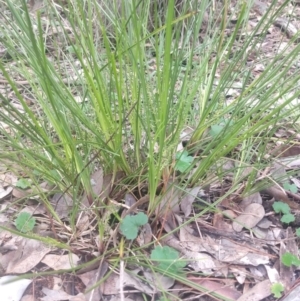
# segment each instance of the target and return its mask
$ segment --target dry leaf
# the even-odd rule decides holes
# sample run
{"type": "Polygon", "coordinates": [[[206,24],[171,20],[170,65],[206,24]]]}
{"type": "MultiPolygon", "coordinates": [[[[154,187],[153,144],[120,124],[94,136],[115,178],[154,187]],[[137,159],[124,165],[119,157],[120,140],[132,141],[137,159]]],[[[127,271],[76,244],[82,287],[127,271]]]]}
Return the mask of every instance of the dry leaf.
{"type": "MultiPolygon", "coordinates": [[[[124,280],[123,284],[124,288],[134,288],[138,290],[147,294],[153,294],[156,290],[157,289],[153,290],[148,284],[143,281],[137,276],[135,278],[133,271],[131,271],[131,273],[124,272],[124,280]]],[[[103,294],[108,295],[120,294],[120,277],[118,274],[112,273],[109,277],[104,283],[103,294]]]]}
{"type": "Polygon", "coordinates": [[[184,257],[189,263],[188,265],[194,269],[194,271],[199,272],[201,271],[207,275],[210,275],[214,273],[214,271],[218,269],[217,265],[217,261],[208,254],[203,252],[195,252],[187,250],[183,250],[184,257]]]}
{"type": "Polygon", "coordinates": [[[22,299],[19,301],[36,301],[34,296],[32,295],[23,295],[22,299]]]}
{"type": "Polygon", "coordinates": [[[151,227],[149,223],[148,223],[139,228],[140,229],[139,234],[136,240],[140,247],[141,246],[146,245],[150,243],[152,239],[152,231],[151,227]]]}
{"type": "Polygon", "coordinates": [[[204,252],[213,256],[216,260],[233,264],[252,265],[256,266],[260,264],[265,264],[269,263],[269,256],[263,255],[260,249],[255,252],[255,250],[252,246],[249,248],[245,245],[241,245],[233,242],[227,239],[223,239],[215,240],[208,237],[197,238],[189,233],[185,228],[186,227],[181,227],[180,232],[180,242],[176,242],[176,238],[168,239],[163,240],[169,245],[173,247],[183,253],[187,250],[195,252],[204,252]]]}
{"type": "MultiPolygon", "coordinates": [[[[98,269],[84,274],[80,276],[82,280],[86,286],[86,290],[89,290],[90,287],[94,286],[94,284],[104,277],[108,269],[108,264],[106,261],[101,262],[103,263],[98,263],[98,269]]],[[[85,295],[87,300],[102,300],[102,296],[103,292],[104,284],[102,284],[97,286],[87,293],[85,295]]]]}
{"type": "Polygon", "coordinates": [[[289,199],[285,192],[277,187],[278,186],[274,186],[267,188],[262,191],[268,194],[273,197],[277,200],[281,200],[283,202],[287,204],[293,209],[300,209],[300,205],[293,201],[289,199]]]}
{"type": "Polygon", "coordinates": [[[226,298],[232,299],[233,300],[237,300],[241,295],[241,293],[234,288],[234,285],[229,286],[225,284],[220,281],[214,281],[208,280],[201,278],[196,278],[192,277],[194,278],[189,278],[189,280],[198,284],[205,288],[207,290],[218,294],[226,298]]]}
{"type": "Polygon", "coordinates": [[[299,301],[300,289],[300,285],[296,285],[296,286],[292,288],[289,292],[287,292],[285,296],[280,299],[280,301],[299,301]]]}
{"type": "Polygon", "coordinates": [[[233,223],[233,229],[237,232],[238,232],[242,231],[243,227],[250,229],[257,225],[258,222],[261,221],[265,214],[265,211],[263,206],[257,203],[253,203],[249,205],[248,205],[243,212],[243,213],[236,218],[233,223]]]}
{"type": "Polygon", "coordinates": [[[156,273],[155,274],[150,270],[145,270],[143,273],[148,282],[154,290],[158,288],[162,288],[165,292],[166,291],[175,284],[175,279],[156,273]]]}
{"type": "Polygon", "coordinates": [[[260,301],[265,298],[271,295],[271,283],[268,279],[261,282],[260,282],[250,289],[239,298],[238,297],[237,301],[260,301]]]}
{"type": "Polygon", "coordinates": [[[180,203],[181,210],[184,212],[185,217],[188,217],[190,214],[192,210],[192,205],[195,200],[196,199],[201,188],[199,186],[191,189],[187,189],[187,193],[182,199],[180,203]]]}
{"type": "Polygon", "coordinates": [[[55,270],[66,269],[70,269],[76,266],[79,260],[79,258],[77,255],[73,254],[61,255],[49,254],[45,256],[45,257],[41,262],[45,264],[51,268],[55,270]]]}
{"type": "Polygon", "coordinates": [[[244,209],[249,205],[253,203],[255,203],[262,204],[262,200],[261,196],[259,192],[255,193],[249,196],[243,198],[243,199],[240,204],[239,203],[240,208],[244,209]]]}
{"type": "MultiPolygon", "coordinates": [[[[178,227],[177,220],[177,215],[176,215],[171,212],[167,212],[165,216],[160,219],[160,221],[162,224],[164,229],[167,233],[171,232],[177,228],[178,227]]],[[[180,220],[180,217],[179,218],[180,220]]]]}
{"type": "Polygon", "coordinates": [[[59,301],[63,300],[74,301],[86,301],[85,295],[81,293],[77,294],[79,295],[73,296],[68,294],[62,290],[52,290],[45,287],[44,288],[43,286],[42,291],[45,295],[44,297],[40,298],[43,301],[59,301]]]}
{"type": "Polygon", "coordinates": [[[272,223],[271,221],[266,218],[264,218],[257,224],[257,228],[258,227],[262,229],[267,229],[271,227],[272,223]]]}
{"type": "Polygon", "coordinates": [[[180,213],[179,202],[182,192],[182,190],[178,188],[174,185],[176,183],[173,183],[169,182],[168,185],[167,191],[163,196],[160,203],[157,213],[158,216],[164,216],[164,215],[166,211],[170,211],[174,213],[180,213]]]}
{"type": "Polygon", "coordinates": [[[5,283],[18,277],[14,276],[5,276],[0,278],[0,284],[1,300],[6,301],[19,301],[21,298],[24,292],[32,281],[33,280],[25,279],[20,279],[9,283],[5,283]]]}
{"type": "Polygon", "coordinates": [[[51,203],[55,211],[60,218],[61,219],[68,218],[70,213],[71,212],[74,205],[73,199],[67,194],[57,193],[52,197],[50,204],[51,203]]]}
{"type": "Polygon", "coordinates": [[[0,184],[0,200],[2,200],[8,196],[13,190],[13,187],[9,186],[10,187],[4,188],[5,187],[1,186],[1,182],[0,184]]]}
{"type": "Polygon", "coordinates": [[[204,240],[200,238],[190,234],[186,227],[181,227],[180,232],[180,243],[182,247],[181,252],[185,255],[184,257],[189,261],[189,265],[197,272],[202,271],[208,274],[212,274],[216,268],[218,264],[216,260],[211,257],[206,251],[205,247],[201,246],[204,242],[204,240]]]}
{"type": "Polygon", "coordinates": [[[246,279],[246,277],[248,273],[248,271],[243,267],[239,266],[237,267],[230,267],[230,271],[232,272],[239,284],[244,284],[246,279]]]}
{"type": "MultiPolygon", "coordinates": [[[[34,267],[42,260],[45,255],[51,251],[51,248],[45,245],[41,242],[36,240],[31,239],[23,238],[21,244],[16,251],[9,252],[10,256],[13,256],[13,260],[9,262],[6,273],[25,273],[29,271],[34,267]]],[[[6,254],[2,257],[4,257],[8,254],[6,254]]]]}
{"type": "Polygon", "coordinates": [[[12,191],[12,195],[16,198],[19,199],[24,198],[31,195],[32,191],[31,189],[27,189],[25,190],[15,187],[14,187],[12,191]]]}
{"type": "Polygon", "coordinates": [[[264,265],[265,268],[269,279],[271,282],[272,283],[276,283],[280,282],[280,277],[278,271],[273,267],[268,266],[270,265],[264,265]]]}
{"type": "Polygon", "coordinates": [[[236,217],[236,215],[233,211],[229,210],[225,210],[221,213],[215,213],[213,219],[213,226],[217,229],[228,232],[233,232],[232,223],[229,224],[229,223],[224,220],[224,217],[228,218],[231,220],[236,217]]]}
{"type": "MultiPolygon", "coordinates": [[[[103,176],[103,171],[101,167],[99,170],[92,174],[91,178],[90,182],[91,180],[92,191],[94,195],[94,197],[99,197],[99,195],[104,192],[102,192],[104,179],[103,176]]],[[[81,202],[84,206],[88,207],[90,206],[87,193],[85,193],[83,197],[81,202]]],[[[105,185],[105,190],[110,190],[110,185],[105,185]]],[[[113,176],[109,175],[109,179],[107,180],[111,181],[112,177],[113,176]]]]}
{"type": "Polygon", "coordinates": [[[90,218],[87,212],[82,212],[82,214],[80,214],[76,223],[76,227],[79,231],[78,235],[89,228],[90,226],[90,221],[89,223],[90,218]]]}

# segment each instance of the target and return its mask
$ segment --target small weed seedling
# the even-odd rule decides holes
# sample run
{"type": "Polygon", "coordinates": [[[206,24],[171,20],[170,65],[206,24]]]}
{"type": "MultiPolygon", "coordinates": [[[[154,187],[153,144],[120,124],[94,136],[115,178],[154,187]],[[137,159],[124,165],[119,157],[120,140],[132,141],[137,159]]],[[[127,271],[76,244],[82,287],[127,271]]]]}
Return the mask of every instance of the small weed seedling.
{"type": "Polygon", "coordinates": [[[291,267],[292,265],[296,266],[300,266],[300,261],[297,256],[291,253],[287,252],[283,254],[281,260],[284,265],[288,267],[291,267]]]}
{"type": "Polygon", "coordinates": [[[152,250],[151,255],[151,260],[158,263],[158,266],[161,270],[166,271],[173,274],[177,274],[182,272],[182,268],[186,266],[186,261],[179,258],[179,253],[174,249],[170,247],[166,246],[162,247],[163,246],[157,246],[152,250]]]}
{"type": "Polygon", "coordinates": [[[16,186],[17,187],[23,189],[27,189],[31,187],[31,183],[28,179],[22,178],[21,178],[17,181],[16,186]]]}
{"type": "Polygon", "coordinates": [[[284,292],[284,286],[280,283],[274,283],[271,288],[271,292],[272,292],[275,298],[280,298],[282,295],[283,290],[284,292]]]}
{"type": "Polygon", "coordinates": [[[186,150],[182,152],[178,152],[176,155],[176,159],[175,170],[177,170],[183,173],[184,172],[190,167],[192,162],[193,162],[194,159],[191,155],[190,157],[188,153],[186,150]]]}
{"type": "Polygon", "coordinates": [[[15,221],[15,225],[18,230],[24,233],[31,232],[35,225],[35,218],[32,217],[31,214],[30,214],[26,212],[21,212],[18,216],[15,221]]]}
{"type": "Polygon", "coordinates": [[[130,239],[132,240],[136,238],[138,234],[139,227],[145,225],[148,221],[148,216],[141,212],[135,215],[127,215],[122,221],[120,225],[120,229],[122,234],[127,238],[125,239],[130,239]]]}
{"type": "MultiPolygon", "coordinates": [[[[281,222],[285,223],[289,223],[294,221],[295,220],[295,216],[291,213],[290,212],[290,208],[288,204],[281,202],[274,202],[273,207],[274,211],[277,213],[282,213],[283,215],[281,219],[281,222]]],[[[300,266],[300,261],[297,256],[291,253],[287,252],[282,255],[282,256],[281,260],[284,265],[288,267],[289,267],[293,266],[291,265],[300,266]]],[[[284,289],[283,285],[280,283],[274,283],[272,286],[271,290],[274,295],[275,298],[280,298],[284,289]]],[[[300,234],[300,229],[299,227],[296,231],[296,234],[299,238],[300,234]]],[[[287,190],[287,187],[284,188],[287,190]]]]}
{"type": "Polygon", "coordinates": [[[298,190],[296,185],[294,184],[290,184],[289,182],[285,182],[283,185],[283,187],[284,189],[293,193],[297,193],[297,189],[298,190]]]}
{"type": "Polygon", "coordinates": [[[281,202],[274,202],[273,207],[273,208],[276,213],[282,213],[283,215],[280,220],[281,220],[281,222],[288,224],[291,222],[295,221],[295,216],[290,212],[290,208],[288,204],[281,202]]]}
{"type": "Polygon", "coordinates": [[[223,131],[226,126],[228,126],[232,125],[232,122],[230,120],[226,119],[223,119],[217,124],[212,125],[210,130],[209,132],[210,136],[215,138],[216,137],[223,131]]]}

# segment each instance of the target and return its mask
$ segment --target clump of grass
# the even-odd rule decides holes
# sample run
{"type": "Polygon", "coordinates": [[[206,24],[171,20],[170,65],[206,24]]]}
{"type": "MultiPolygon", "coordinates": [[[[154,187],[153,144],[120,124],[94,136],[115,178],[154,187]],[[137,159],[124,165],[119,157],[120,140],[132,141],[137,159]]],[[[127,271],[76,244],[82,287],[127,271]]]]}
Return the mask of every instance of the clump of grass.
{"type": "MultiPolygon", "coordinates": [[[[8,12],[2,15],[2,41],[12,61],[0,63],[0,70],[20,107],[10,100],[10,94],[1,93],[0,118],[3,122],[0,139],[1,161],[16,172],[21,171],[34,179],[33,183],[38,183],[42,180],[50,181],[60,192],[68,188],[75,200],[74,210],[79,210],[80,194],[87,193],[91,201],[93,197],[90,179],[91,173],[100,166],[108,173],[124,172],[124,183],[134,188],[142,183],[146,185],[150,198],[148,209],[152,213],[161,199],[156,195],[159,185],[165,192],[176,175],[174,170],[176,153],[182,131],[188,126],[194,130],[184,149],[196,159],[180,180],[187,180],[184,186],[207,185],[213,179],[212,172],[221,178],[225,175],[225,170],[216,168],[228,156],[235,160],[236,181],[230,191],[234,192],[244,168],[255,163],[257,171],[263,164],[266,146],[279,124],[286,120],[298,120],[292,103],[300,93],[294,90],[299,78],[299,74],[289,74],[289,69],[299,52],[299,47],[287,48],[269,61],[261,74],[254,79],[247,67],[247,57],[251,50],[262,51],[261,41],[270,23],[271,8],[261,20],[254,32],[240,36],[247,25],[250,7],[242,1],[237,8],[238,18],[232,32],[227,37],[226,28],[230,21],[227,0],[220,12],[213,11],[209,1],[183,1],[176,12],[174,0],[170,0],[162,12],[152,1],[127,1],[118,5],[110,5],[92,0],[86,2],[70,0],[63,6],[49,2],[46,9],[33,13],[28,11],[24,0],[21,4],[7,0],[8,12]],[[226,93],[237,81],[239,85],[238,95],[229,104],[226,100],[226,93]],[[14,79],[15,75],[26,81],[26,85],[20,86],[14,79]],[[235,43],[242,40],[239,51],[234,51],[235,43]],[[30,96],[32,103],[28,103],[26,95],[30,96]],[[200,29],[205,33],[199,38],[200,29]],[[283,99],[289,93],[290,97],[283,99]]],[[[250,177],[255,178],[254,172],[250,177]]]]}
{"type": "Polygon", "coordinates": [[[95,162],[103,166],[106,172],[124,171],[128,178],[147,182],[150,195],[150,209],[155,207],[157,188],[163,179],[165,185],[173,174],[174,158],[180,135],[185,126],[192,126],[194,131],[187,147],[193,152],[198,152],[201,163],[196,167],[190,180],[191,185],[201,181],[214,163],[231,153],[239,144],[244,146],[235,159],[250,163],[252,155],[247,151],[255,144],[265,144],[279,121],[289,116],[293,108],[288,106],[297,95],[278,103],[282,96],[292,90],[298,79],[297,75],[286,75],[297,54],[297,49],[292,50],[279,60],[270,61],[264,72],[253,81],[250,77],[250,71],[246,71],[247,52],[260,46],[261,38],[255,33],[265,26],[266,16],[262,19],[255,32],[244,37],[243,44],[237,53],[232,49],[247,21],[249,6],[241,4],[236,25],[230,36],[225,35],[226,26],[230,21],[227,10],[227,2],[219,13],[220,24],[215,23],[208,1],[181,3],[179,12],[174,10],[175,1],[169,1],[164,10],[163,23],[157,6],[149,1],[130,1],[125,4],[108,5],[94,1],[68,1],[66,6],[50,5],[42,12],[30,13],[24,5],[17,5],[8,0],[9,15],[3,15],[2,21],[9,25],[4,33],[3,42],[15,64],[1,63],[1,69],[22,108],[22,113],[2,94],[1,118],[10,127],[11,132],[2,131],[1,141],[2,155],[6,162],[19,162],[20,169],[30,170],[55,184],[61,190],[71,186],[76,188],[76,193],[82,189],[91,195],[90,176],[94,164],[88,164],[93,154],[97,154],[95,162]],[[12,78],[13,71],[29,82],[26,88],[35,105],[29,105],[12,78]],[[225,93],[234,83],[239,76],[240,94],[228,105],[225,100],[225,93]],[[207,33],[201,42],[198,37],[200,29],[206,27],[207,33]],[[220,128],[219,134],[212,136],[208,131],[215,126],[220,128]],[[153,61],[155,70],[151,71],[149,61],[153,61]],[[155,29],[149,33],[149,22],[155,29]]]}
{"type": "MultiPolygon", "coordinates": [[[[239,6],[239,17],[230,36],[225,35],[226,26],[230,21],[226,4],[219,14],[220,23],[214,23],[213,13],[209,11],[209,1],[181,3],[180,12],[175,14],[174,1],[168,1],[162,23],[161,14],[151,1],[134,1],[110,7],[96,1],[70,1],[63,7],[49,3],[45,11],[30,13],[25,5],[15,5],[13,1],[8,1],[9,15],[2,15],[2,23],[8,25],[1,38],[14,63],[0,63],[1,70],[22,109],[16,108],[4,93],[0,94],[2,100],[1,119],[10,128],[9,132],[2,130],[1,142],[2,156],[7,162],[17,162],[20,169],[31,171],[53,183],[62,190],[69,186],[76,187],[76,193],[82,189],[91,194],[90,175],[95,163],[100,164],[107,173],[121,170],[133,181],[146,181],[149,188],[150,208],[154,208],[157,188],[163,179],[165,185],[173,173],[175,155],[181,133],[185,126],[191,126],[194,130],[187,147],[190,152],[198,152],[201,163],[196,167],[190,180],[191,185],[201,181],[213,164],[225,157],[238,146],[244,145],[235,159],[245,163],[251,161],[252,154],[247,151],[255,144],[266,144],[278,122],[289,117],[294,108],[288,105],[297,97],[296,91],[289,99],[279,102],[286,93],[293,90],[298,78],[297,74],[288,75],[288,71],[298,53],[296,48],[283,56],[270,62],[258,78],[251,79],[250,72],[246,70],[247,52],[260,46],[261,37],[255,33],[265,26],[266,16],[260,22],[255,32],[245,36],[240,50],[234,53],[233,46],[247,22],[249,8],[246,4],[239,6]],[[226,91],[231,87],[239,76],[240,93],[229,105],[225,100],[226,91]],[[16,73],[29,83],[23,90],[34,100],[34,104],[29,105],[18,85],[11,77],[16,73]],[[205,27],[208,33],[199,41],[199,30],[205,27]],[[88,164],[95,152],[97,156],[92,164],[88,164]],[[210,134],[213,128],[219,128],[217,134],[210,134]],[[149,32],[149,18],[154,29],[149,32]],[[154,71],[149,64],[150,60],[154,64],[154,71]]],[[[255,154],[258,158],[264,154],[255,154]]]]}

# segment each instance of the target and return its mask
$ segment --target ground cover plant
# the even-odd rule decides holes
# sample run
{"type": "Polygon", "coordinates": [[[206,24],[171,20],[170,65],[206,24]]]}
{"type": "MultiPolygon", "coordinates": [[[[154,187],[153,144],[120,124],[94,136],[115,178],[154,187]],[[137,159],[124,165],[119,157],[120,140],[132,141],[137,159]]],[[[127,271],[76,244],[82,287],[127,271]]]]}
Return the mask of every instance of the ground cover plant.
{"type": "Polygon", "coordinates": [[[298,257],[297,239],[299,200],[298,190],[299,120],[299,58],[298,31],[299,7],[289,1],[260,2],[228,1],[95,1],[8,1],[1,3],[0,122],[0,198],[1,202],[0,263],[2,275],[0,286],[14,274],[26,278],[10,283],[23,288],[7,290],[17,301],[34,296],[38,300],[223,300],[274,300],[296,288],[298,257]]]}

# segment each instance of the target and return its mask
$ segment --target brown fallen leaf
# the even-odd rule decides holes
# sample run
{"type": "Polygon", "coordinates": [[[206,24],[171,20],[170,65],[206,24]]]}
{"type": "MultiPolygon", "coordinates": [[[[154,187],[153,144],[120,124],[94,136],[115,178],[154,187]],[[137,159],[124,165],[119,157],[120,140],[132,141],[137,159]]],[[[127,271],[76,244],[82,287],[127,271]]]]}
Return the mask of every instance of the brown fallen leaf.
{"type": "Polygon", "coordinates": [[[140,227],[140,231],[138,236],[136,240],[140,247],[141,246],[146,245],[150,243],[152,239],[152,231],[151,227],[149,223],[148,223],[140,227]]]}
{"type": "Polygon", "coordinates": [[[240,208],[244,209],[249,205],[253,203],[263,204],[262,203],[262,198],[259,192],[253,194],[243,198],[239,205],[240,208]]]}
{"type": "Polygon", "coordinates": [[[61,255],[49,254],[44,257],[44,258],[41,262],[45,264],[51,268],[55,270],[66,269],[70,269],[76,266],[79,260],[79,258],[77,255],[73,254],[61,255]]]}
{"type": "Polygon", "coordinates": [[[224,218],[225,217],[226,217],[232,220],[233,219],[237,216],[236,215],[234,211],[229,210],[225,210],[221,213],[215,213],[213,219],[213,226],[216,230],[217,229],[224,231],[228,233],[233,232],[232,224],[225,221],[224,218]]]}
{"type": "MultiPolygon", "coordinates": [[[[97,197],[102,193],[104,177],[103,176],[103,169],[101,168],[95,172],[91,175],[91,183],[93,195],[93,197],[97,197]]],[[[88,207],[92,204],[89,203],[89,199],[87,193],[85,193],[82,199],[81,204],[82,204],[87,207],[88,207]]],[[[109,189],[110,185],[106,185],[104,190],[109,189]]],[[[106,180],[111,181],[111,176],[106,180]]]]}
{"type": "Polygon", "coordinates": [[[10,187],[5,188],[1,186],[0,187],[0,200],[2,200],[9,196],[12,191],[13,191],[13,187],[9,186],[10,187]]]}
{"type": "Polygon", "coordinates": [[[166,210],[168,212],[170,211],[174,213],[178,213],[180,212],[179,201],[180,203],[180,198],[182,194],[182,190],[176,187],[175,183],[171,183],[171,181],[168,185],[167,191],[163,196],[157,209],[157,215],[159,216],[163,216],[166,214],[166,210]]]}
{"type": "Polygon", "coordinates": [[[32,295],[24,295],[20,301],[35,301],[35,297],[32,295]]]}
{"type": "Polygon", "coordinates": [[[159,273],[154,273],[149,269],[148,269],[144,271],[145,280],[146,279],[153,289],[162,288],[166,291],[175,284],[175,279],[163,275],[159,273]]]}
{"type": "MultiPolygon", "coordinates": [[[[37,240],[22,238],[21,244],[19,246],[17,251],[9,252],[10,256],[13,256],[13,260],[9,262],[6,272],[7,274],[11,273],[15,273],[17,274],[21,273],[25,273],[29,271],[34,267],[42,260],[45,255],[51,251],[51,247],[49,247],[37,240]]],[[[4,258],[7,254],[3,255],[4,258]]]]}
{"type": "MultiPolygon", "coordinates": [[[[209,237],[201,237],[203,238],[196,237],[189,233],[185,228],[186,227],[181,227],[180,232],[180,242],[174,235],[170,235],[162,239],[163,242],[169,246],[174,248],[184,254],[188,251],[197,252],[204,252],[214,257],[216,261],[226,262],[227,263],[247,265],[252,265],[257,266],[261,264],[265,264],[269,263],[269,257],[265,254],[262,253],[261,249],[256,249],[252,246],[248,248],[247,245],[243,245],[239,244],[227,239],[217,239],[215,240],[209,237]]],[[[219,267],[219,264],[215,265],[219,267]]]]}
{"type": "MultiPolygon", "coordinates": [[[[125,271],[124,274],[123,283],[124,289],[128,287],[133,288],[150,295],[154,293],[156,290],[146,283],[138,276],[134,277],[134,271],[131,271],[129,275],[129,273],[125,271]]],[[[108,295],[120,294],[120,277],[117,273],[112,273],[104,283],[103,294],[108,295]]],[[[138,268],[138,272],[140,271],[138,268]]]]}
{"type": "Polygon", "coordinates": [[[61,219],[68,218],[72,208],[73,208],[74,204],[73,199],[67,194],[62,195],[62,193],[56,193],[51,199],[50,203],[51,203],[55,211],[59,217],[61,219]]]}
{"type": "Polygon", "coordinates": [[[237,301],[260,301],[267,297],[271,295],[271,288],[272,284],[269,279],[265,280],[256,284],[255,286],[250,289],[239,298],[238,297],[237,301]]]}
{"type": "Polygon", "coordinates": [[[256,203],[252,203],[247,206],[244,210],[241,215],[240,215],[234,220],[233,225],[232,224],[233,228],[236,232],[241,232],[244,227],[248,229],[250,229],[257,225],[257,223],[261,221],[265,214],[265,212],[264,207],[260,204],[256,203]]]}
{"type": "Polygon", "coordinates": [[[248,272],[245,267],[241,266],[231,266],[229,269],[231,273],[232,273],[239,284],[244,284],[247,276],[248,274],[248,272]]]}
{"type": "Polygon", "coordinates": [[[182,199],[180,203],[181,210],[184,212],[185,217],[188,217],[190,214],[192,210],[192,205],[195,200],[196,199],[201,188],[198,186],[191,189],[188,189],[186,194],[182,199]]]}
{"type": "Polygon", "coordinates": [[[86,301],[86,298],[84,294],[80,293],[78,295],[74,296],[68,294],[62,290],[52,290],[45,287],[43,287],[42,290],[45,296],[40,298],[41,301],[59,301],[63,300],[74,301],[86,301]]]}
{"type": "MultiPolygon", "coordinates": [[[[102,261],[98,264],[98,268],[95,270],[87,273],[85,274],[90,276],[86,279],[86,282],[82,281],[86,284],[86,289],[87,291],[85,295],[87,300],[91,301],[95,301],[102,300],[103,288],[103,284],[99,285],[95,287],[91,290],[89,288],[94,286],[94,284],[98,282],[101,278],[102,280],[105,274],[106,274],[109,267],[108,263],[106,261],[102,261]]],[[[81,276],[84,277],[84,275],[81,276]]]]}
{"type": "Polygon", "coordinates": [[[233,287],[235,286],[228,286],[220,281],[216,281],[206,280],[202,278],[188,277],[189,280],[198,284],[205,288],[208,292],[213,292],[218,294],[226,298],[229,298],[233,300],[237,300],[242,294],[233,287]]]}
{"type": "Polygon", "coordinates": [[[291,207],[289,208],[300,210],[300,205],[297,203],[289,199],[285,192],[277,187],[278,186],[273,186],[262,190],[262,192],[263,192],[271,196],[276,200],[279,200],[289,205],[291,207]]]}

